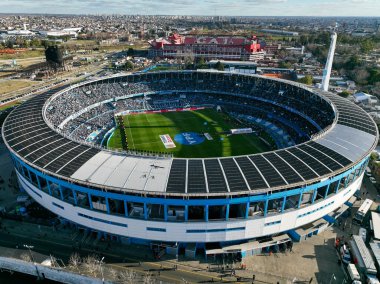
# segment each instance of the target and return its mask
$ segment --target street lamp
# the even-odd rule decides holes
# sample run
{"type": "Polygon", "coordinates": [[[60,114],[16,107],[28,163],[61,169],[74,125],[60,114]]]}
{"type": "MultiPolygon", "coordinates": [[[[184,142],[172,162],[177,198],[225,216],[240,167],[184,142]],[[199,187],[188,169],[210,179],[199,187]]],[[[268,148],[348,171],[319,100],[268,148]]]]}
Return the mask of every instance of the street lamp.
{"type": "Polygon", "coordinates": [[[28,249],[31,257],[32,262],[34,263],[37,275],[38,280],[40,278],[38,268],[36,262],[35,263],[34,259],[31,249],[35,248],[34,247],[34,246],[24,244],[23,246],[28,249]]]}
{"type": "Polygon", "coordinates": [[[28,249],[31,257],[31,259],[33,262],[34,263],[35,262],[32,254],[31,249],[35,248],[33,247],[35,246],[32,246],[24,244],[23,246],[28,249]]]}
{"type": "Polygon", "coordinates": [[[104,278],[102,265],[103,263],[103,261],[105,257],[103,256],[99,263],[102,277],[102,283],[104,283],[104,278]]]}
{"type": "Polygon", "coordinates": [[[336,280],[336,278],[334,274],[335,273],[333,273],[330,280],[329,284],[331,284],[333,279],[336,280]]]}

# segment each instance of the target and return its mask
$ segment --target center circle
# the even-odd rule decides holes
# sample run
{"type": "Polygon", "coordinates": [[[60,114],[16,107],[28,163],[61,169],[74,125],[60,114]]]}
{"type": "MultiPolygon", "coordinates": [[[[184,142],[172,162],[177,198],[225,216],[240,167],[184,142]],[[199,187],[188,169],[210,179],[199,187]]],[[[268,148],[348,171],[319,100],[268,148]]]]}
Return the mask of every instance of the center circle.
{"type": "Polygon", "coordinates": [[[198,133],[192,132],[184,132],[175,135],[174,140],[178,143],[184,145],[197,145],[203,143],[205,139],[204,135],[198,133]]]}

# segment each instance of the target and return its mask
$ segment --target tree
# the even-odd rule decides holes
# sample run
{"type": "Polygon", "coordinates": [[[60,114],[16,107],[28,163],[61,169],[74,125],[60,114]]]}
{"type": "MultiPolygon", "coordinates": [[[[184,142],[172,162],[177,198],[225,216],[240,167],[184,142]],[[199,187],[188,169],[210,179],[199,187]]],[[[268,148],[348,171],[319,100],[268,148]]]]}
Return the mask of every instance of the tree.
{"type": "Polygon", "coordinates": [[[28,262],[32,262],[32,261],[31,257],[29,253],[24,253],[22,254],[21,254],[20,258],[24,261],[28,262]]]}
{"type": "Polygon", "coordinates": [[[368,53],[374,49],[374,42],[372,40],[368,39],[364,40],[360,45],[360,47],[362,52],[367,54],[368,53]]]}
{"type": "Polygon", "coordinates": [[[132,62],[128,60],[128,62],[127,60],[124,66],[125,70],[127,70],[128,71],[133,69],[134,67],[133,63],[132,62]]]}
{"type": "Polygon", "coordinates": [[[202,57],[197,57],[196,60],[196,68],[199,69],[204,69],[209,67],[207,65],[204,58],[202,57]]]}
{"type": "Polygon", "coordinates": [[[37,47],[41,46],[41,41],[39,39],[35,38],[33,38],[30,43],[31,46],[33,47],[37,47]]]}
{"type": "Polygon", "coordinates": [[[302,45],[307,45],[309,42],[309,40],[307,36],[305,35],[301,35],[299,40],[302,45]]]}
{"type": "Polygon", "coordinates": [[[184,58],[185,66],[187,66],[191,64],[192,66],[194,63],[194,61],[195,57],[193,52],[189,51],[188,51],[184,54],[184,58]]]}
{"type": "Polygon", "coordinates": [[[69,41],[71,38],[71,36],[67,35],[66,35],[62,37],[62,40],[65,42],[69,41]]]}
{"type": "Polygon", "coordinates": [[[109,268],[108,271],[109,274],[112,279],[114,280],[118,278],[118,271],[112,268],[109,268]]]}
{"type": "Polygon", "coordinates": [[[372,152],[370,156],[370,159],[373,160],[377,160],[379,157],[377,153],[376,152],[372,152]]]}
{"type": "Polygon", "coordinates": [[[12,41],[8,40],[6,43],[6,47],[12,49],[14,44],[13,43],[12,41]]]}
{"type": "Polygon", "coordinates": [[[205,59],[201,56],[202,57],[198,57],[196,58],[196,62],[198,65],[202,65],[205,64],[205,59]]]}
{"type": "Polygon", "coordinates": [[[44,46],[45,50],[48,46],[49,48],[50,42],[46,40],[45,40],[44,40],[40,43],[44,46]]]}
{"type": "Polygon", "coordinates": [[[74,270],[79,270],[79,266],[81,262],[81,259],[78,253],[75,253],[71,254],[69,261],[69,267],[74,270]]]}
{"type": "Polygon", "coordinates": [[[306,76],[298,80],[298,82],[308,85],[312,85],[313,81],[313,77],[310,75],[304,75],[306,76]]]}
{"type": "Polygon", "coordinates": [[[351,94],[347,91],[342,91],[342,92],[338,94],[338,95],[342,97],[346,98],[351,94]]]}
{"type": "Polygon", "coordinates": [[[224,71],[225,70],[224,65],[224,64],[219,61],[215,64],[215,69],[219,71],[224,71]]]}
{"type": "Polygon", "coordinates": [[[133,270],[126,269],[126,270],[120,273],[119,275],[119,279],[120,279],[122,283],[131,284],[137,283],[137,276],[136,272],[132,271],[133,270]]]}
{"type": "Polygon", "coordinates": [[[354,69],[362,65],[363,63],[357,55],[354,55],[350,57],[348,61],[344,64],[345,69],[353,70],[354,69]]]}
{"type": "Polygon", "coordinates": [[[328,32],[323,32],[319,33],[316,39],[316,43],[322,44],[326,44],[329,45],[330,41],[330,33],[328,32]]]}
{"type": "Polygon", "coordinates": [[[380,96],[380,82],[376,82],[372,87],[372,91],[375,95],[380,96]]]}
{"type": "Polygon", "coordinates": [[[127,52],[127,56],[132,57],[134,56],[134,49],[130,47],[131,48],[128,48],[127,52]]]}
{"type": "Polygon", "coordinates": [[[279,63],[279,68],[287,68],[288,69],[292,67],[290,66],[292,66],[290,62],[282,61],[279,63]]]}
{"type": "Polygon", "coordinates": [[[146,284],[151,284],[155,282],[151,274],[148,273],[144,275],[143,279],[143,283],[146,284]]]}
{"type": "Polygon", "coordinates": [[[380,82],[380,69],[378,68],[373,68],[369,70],[369,75],[368,82],[369,84],[373,84],[373,85],[379,82],[380,82]]]}
{"type": "Polygon", "coordinates": [[[368,83],[369,74],[367,70],[364,68],[357,68],[352,71],[352,77],[353,79],[357,84],[364,85],[368,83]]]}
{"type": "Polygon", "coordinates": [[[97,275],[98,270],[100,266],[99,265],[100,260],[99,260],[97,256],[93,255],[90,255],[83,259],[83,265],[84,267],[90,275],[96,277],[97,275]]]}

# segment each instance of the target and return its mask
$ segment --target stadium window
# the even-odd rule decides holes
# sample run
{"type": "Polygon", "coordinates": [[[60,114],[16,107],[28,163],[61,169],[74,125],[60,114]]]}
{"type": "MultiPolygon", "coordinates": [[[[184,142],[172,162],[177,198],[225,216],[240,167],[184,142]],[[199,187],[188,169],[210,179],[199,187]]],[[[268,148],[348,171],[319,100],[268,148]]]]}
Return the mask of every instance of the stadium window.
{"type": "Polygon", "coordinates": [[[348,178],[348,176],[341,178],[340,181],[338,189],[338,192],[344,189],[345,187],[346,182],[348,178]]]}
{"type": "Polygon", "coordinates": [[[265,207],[265,201],[260,201],[258,202],[251,202],[249,205],[248,219],[249,218],[253,218],[257,216],[262,216],[264,215],[265,207]]]}
{"type": "Polygon", "coordinates": [[[337,186],[338,186],[339,182],[339,180],[332,182],[329,187],[327,194],[327,196],[330,196],[335,194],[337,186]]]}
{"type": "Polygon", "coordinates": [[[29,170],[30,181],[34,186],[38,187],[38,183],[36,174],[34,172],[30,171],[29,170]]]}
{"type": "Polygon", "coordinates": [[[314,196],[314,191],[311,191],[307,192],[303,192],[301,197],[300,204],[300,208],[305,207],[312,204],[313,194],[314,196]]]}
{"type": "Polygon", "coordinates": [[[47,182],[45,178],[38,176],[37,177],[40,185],[40,189],[45,192],[45,193],[50,194],[47,182]]]}
{"type": "Polygon", "coordinates": [[[143,203],[131,202],[127,202],[128,216],[132,218],[143,219],[144,219],[144,205],[143,203]]]}
{"type": "Polygon", "coordinates": [[[361,172],[361,168],[357,168],[359,169],[356,169],[354,173],[355,173],[354,177],[352,181],[353,182],[354,181],[360,176],[362,171],[361,172]]]}
{"type": "Polygon", "coordinates": [[[148,215],[148,219],[153,220],[164,220],[165,216],[165,210],[164,205],[160,204],[147,204],[148,215]]]}
{"type": "Polygon", "coordinates": [[[77,206],[90,209],[90,205],[88,195],[87,193],[77,192],[79,191],[74,191],[74,193],[76,196],[77,206]]]}
{"type": "Polygon", "coordinates": [[[125,216],[125,209],[124,202],[123,200],[111,199],[109,197],[108,201],[110,209],[110,213],[116,215],[121,215],[125,216]]]}
{"type": "Polygon", "coordinates": [[[75,205],[75,201],[72,189],[71,189],[63,186],[61,187],[63,198],[63,200],[68,203],[75,205]]]}
{"type": "Polygon", "coordinates": [[[230,204],[229,209],[229,211],[228,218],[231,219],[245,218],[246,208],[247,208],[246,203],[242,204],[230,204]]]}
{"type": "Polygon", "coordinates": [[[20,174],[24,175],[22,176],[28,180],[30,180],[29,173],[27,169],[27,168],[22,166],[22,173],[20,174]]]}
{"type": "Polygon", "coordinates": [[[188,221],[204,221],[205,219],[205,210],[204,206],[189,206],[188,209],[188,221]]]}
{"type": "Polygon", "coordinates": [[[364,174],[363,173],[367,167],[368,165],[368,161],[364,163],[363,162],[360,174],[364,174]]]}
{"type": "Polygon", "coordinates": [[[281,213],[282,209],[283,201],[285,199],[281,198],[278,198],[280,199],[274,199],[268,200],[267,214],[269,215],[272,214],[281,213]]]}
{"type": "Polygon", "coordinates": [[[168,206],[167,219],[169,221],[176,222],[181,221],[185,221],[185,206],[176,206],[170,205],[168,206]]]}
{"type": "Polygon", "coordinates": [[[61,199],[61,196],[60,192],[59,185],[50,181],[49,180],[49,185],[52,196],[57,197],[55,198],[61,199]]]}
{"type": "Polygon", "coordinates": [[[295,209],[297,208],[300,196],[298,193],[297,195],[287,196],[286,198],[284,210],[290,210],[295,209]]]}
{"type": "Polygon", "coordinates": [[[37,187],[39,187],[36,174],[34,172],[30,171],[30,180],[33,185],[37,187]]]}
{"type": "Polygon", "coordinates": [[[347,177],[346,186],[350,185],[353,181],[355,176],[355,170],[351,171],[347,177]]]}
{"type": "Polygon", "coordinates": [[[317,188],[317,191],[314,202],[321,200],[323,200],[325,197],[326,192],[327,188],[327,184],[326,186],[324,186],[317,188]]]}
{"type": "Polygon", "coordinates": [[[216,206],[209,206],[208,215],[208,219],[211,220],[225,220],[226,216],[226,205],[220,205],[216,206]]]}
{"type": "Polygon", "coordinates": [[[359,169],[358,176],[359,176],[364,172],[365,168],[365,163],[363,163],[361,167],[359,169]]]}
{"type": "Polygon", "coordinates": [[[105,197],[91,195],[92,208],[95,210],[106,212],[107,212],[107,205],[105,197]]]}
{"type": "Polygon", "coordinates": [[[21,172],[21,166],[19,162],[15,159],[14,160],[14,164],[16,168],[19,173],[21,172]]]}

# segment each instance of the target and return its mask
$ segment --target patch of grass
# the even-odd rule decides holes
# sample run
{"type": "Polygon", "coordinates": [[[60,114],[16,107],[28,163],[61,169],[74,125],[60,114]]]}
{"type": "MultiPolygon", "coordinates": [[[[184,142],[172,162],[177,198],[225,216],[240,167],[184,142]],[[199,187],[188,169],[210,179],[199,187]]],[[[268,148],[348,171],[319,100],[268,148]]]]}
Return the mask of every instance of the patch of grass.
{"type": "MultiPolygon", "coordinates": [[[[263,142],[259,138],[256,134],[228,135],[222,133],[234,128],[242,127],[227,115],[219,113],[212,109],[206,109],[197,111],[171,112],[156,114],[148,114],[130,115],[124,117],[124,124],[130,150],[137,150],[159,152],[168,152],[172,153],[177,157],[214,157],[250,154],[262,152],[269,150],[269,147],[263,142]],[[209,140],[205,139],[203,143],[196,145],[183,145],[174,141],[175,135],[185,132],[194,132],[199,134],[208,133],[212,136],[213,140],[209,140]],[[169,134],[176,145],[176,148],[170,149],[166,149],[159,136],[160,135],[169,134]]],[[[109,148],[115,148],[122,149],[121,137],[119,131],[115,131],[109,142],[109,148]]]]}
{"type": "Polygon", "coordinates": [[[117,44],[119,45],[103,46],[95,46],[93,47],[98,47],[100,51],[102,51],[104,50],[108,52],[114,51],[118,51],[129,50],[127,49],[132,48],[135,50],[144,50],[149,48],[149,45],[135,45],[121,44],[117,44]]]}
{"type": "Polygon", "coordinates": [[[61,43],[63,44],[62,45],[70,46],[73,45],[85,45],[83,46],[90,45],[97,45],[96,41],[94,40],[70,40],[66,42],[61,43]]]}
{"type": "Polygon", "coordinates": [[[16,101],[0,106],[0,111],[1,111],[5,110],[14,106],[16,106],[20,104],[20,102],[16,101]]]}
{"type": "Polygon", "coordinates": [[[23,80],[3,80],[5,81],[0,81],[0,99],[2,99],[4,98],[3,94],[4,94],[21,89],[33,86],[37,84],[38,84],[38,82],[23,80]]]}
{"type": "Polygon", "coordinates": [[[149,70],[149,72],[165,71],[170,70],[180,70],[183,68],[179,68],[182,66],[158,66],[153,69],[149,70]]]}
{"type": "Polygon", "coordinates": [[[13,54],[0,54],[0,60],[21,59],[30,58],[36,57],[39,57],[44,56],[44,51],[43,49],[39,49],[37,50],[30,50],[13,54]]]}

